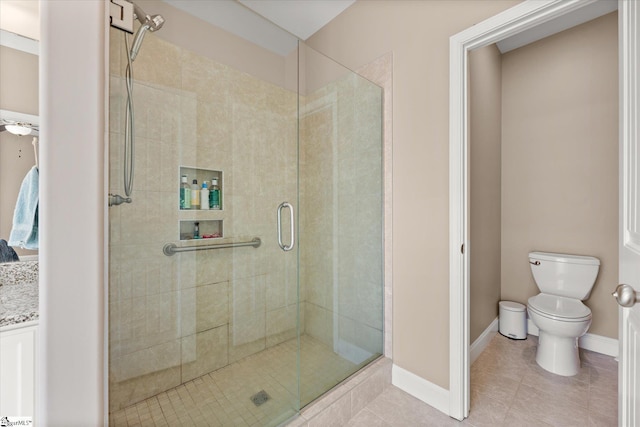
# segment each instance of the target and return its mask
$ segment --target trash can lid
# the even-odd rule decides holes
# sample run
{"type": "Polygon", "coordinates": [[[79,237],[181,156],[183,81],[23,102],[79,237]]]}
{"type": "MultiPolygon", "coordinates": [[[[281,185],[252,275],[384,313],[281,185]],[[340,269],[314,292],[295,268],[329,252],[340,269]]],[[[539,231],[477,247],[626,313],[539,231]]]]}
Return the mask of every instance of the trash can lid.
{"type": "Polygon", "coordinates": [[[524,305],[520,303],[509,301],[500,301],[499,304],[500,308],[501,308],[508,311],[520,312],[524,312],[526,309],[525,305],[524,305]]]}

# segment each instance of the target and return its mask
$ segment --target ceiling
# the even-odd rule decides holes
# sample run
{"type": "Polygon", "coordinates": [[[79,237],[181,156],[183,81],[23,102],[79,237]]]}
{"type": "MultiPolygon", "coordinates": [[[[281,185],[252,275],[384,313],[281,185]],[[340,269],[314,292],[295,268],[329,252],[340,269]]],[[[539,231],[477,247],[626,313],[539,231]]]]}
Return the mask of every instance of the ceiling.
{"type": "Polygon", "coordinates": [[[237,0],[242,4],[296,36],[302,40],[306,40],[332,20],[355,2],[355,0],[298,0],[294,1],[288,0],[237,0]]]}
{"type": "MultiPolygon", "coordinates": [[[[296,47],[298,39],[306,40],[354,3],[356,0],[230,0],[205,1],[161,0],[177,8],[283,56],[288,54],[296,47]]],[[[617,0],[601,0],[574,13],[559,18],[503,40],[497,44],[501,52],[504,53],[613,11],[617,9],[617,0]]],[[[39,10],[37,1],[12,0],[0,0],[0,29],[36,40],[40,39],[39,22],[39,10]]],[[[7,38],[7,33],[3,33],[3,38],[7,38]]]]}
{"type": "Polygon", "coordinates": [[[617,10],[617,0],[600,0],[577,10],[514,35],[496,43],[497,46],[501,53],[505,53],[573,27],[597,18],[617,10]]]}
{"type": "Polygon", "coordinates": [[[298,39],[305,40],[307,39],[355,2],[355,0],[231,0],[205,1],[162,0],[175,7],[214,25],[226,30],[280,55],[288,55],[297,45],[298,39]]]}
{"type": "Polygon", "coordinates": [[[12,33],[21,35],[34,40],[39,40],[40,36],[39,15],[39,2],[35,1],[13,0],[0,0],[0,29],[12,33]]]}
{"type": "MultiPolygon", "coordinates": [[[[312,35],[354,3],[356,0],[229,0],[203,1],[162,0],[175,7],[281,55],[287,55],[297,46],[297,39],[306,40],[312,35]]],[[[36,40],[40,39],[38,1],[12,0],[0,0],[0,29],[36,40]]]]}

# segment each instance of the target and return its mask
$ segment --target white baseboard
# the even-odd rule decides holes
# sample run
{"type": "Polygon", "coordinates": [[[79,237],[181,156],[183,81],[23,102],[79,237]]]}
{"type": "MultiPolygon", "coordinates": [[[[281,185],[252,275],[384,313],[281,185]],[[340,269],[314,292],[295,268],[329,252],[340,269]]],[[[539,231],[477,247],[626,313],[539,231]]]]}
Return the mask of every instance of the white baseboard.
{"type": "MultiPolygon", "coordinates": [[[[579,347],[587,350],[614,357],[618,357],[619,349],[618,344],[618,340],[594,334],[587,333],[578,340],[579,347]]],[[[529,317],[527,320],[528,334],[539,336],[539,330],[533,323],[529,317]]]]}
{"type": "Polygon", "coordinates": [[[449,391],[418,376],[394,364],[392,365],[392,384],[420,400],[448,415],[450,406],[449,391]]]}
{"type": "Polygon", "coordinates": [[[470,364],[471,366],[474,362],[486,348],[495,334],[499,329],[499,319],[495,318],[490,324],[475,341],[471,344],[470,349],[469,355],[470,359],[470,364]]]}
{"type": "Polygon", "coordinates": [[[619,353],[618,340],[602,336],[587,333],[579,339],[579,347],[588,350],[607,355],[617,358],[619,353]]]}

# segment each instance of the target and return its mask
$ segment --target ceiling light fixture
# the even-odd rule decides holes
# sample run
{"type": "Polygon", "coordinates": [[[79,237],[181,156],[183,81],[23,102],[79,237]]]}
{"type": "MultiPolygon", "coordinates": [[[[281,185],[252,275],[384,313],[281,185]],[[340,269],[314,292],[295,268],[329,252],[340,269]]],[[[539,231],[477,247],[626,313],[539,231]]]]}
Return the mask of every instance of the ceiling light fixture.
{"type": "Polygon", "coordinates": [[[30,134],[34,131],[31,127],[21,123],[16,123],[18,124],[9,124],[5,125],[5,129],[9,132],[15,135],[21,136],[25,136],[30,134]]]}

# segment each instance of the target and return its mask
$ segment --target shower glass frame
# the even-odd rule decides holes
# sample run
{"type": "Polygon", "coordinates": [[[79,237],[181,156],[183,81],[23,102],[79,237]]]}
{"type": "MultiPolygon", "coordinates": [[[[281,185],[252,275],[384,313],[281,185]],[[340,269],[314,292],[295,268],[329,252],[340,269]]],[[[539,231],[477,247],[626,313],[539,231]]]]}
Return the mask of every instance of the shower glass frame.
{"type": "MultiPolygon", "coordinates": [[[[249,64],[245,69],[165,40],[160,32],[147,35],[135,63],[136,153],[136,182],[131,203],[109,208],[109,412],[113,415],[150,397],[161,405],[189,389],[195,395],[203,383],[220,409],[232,394],[248,425],[277,425],[298,415],[301,409],[383,353],[383,248],[382,89],[300,42],[284,61],[280,77],[258,76],[263,64],[249,64]],[[201,182],[219,178],[221,210],[179,210],[179,189],[181,174],[201,182]],[[248,241],[259,236],[261,246],[198,250],[167,256],[161,251],[166,242],[189,248],[248,241]],[[291,203],[294,215],[282,214],[278,236],[277,212],[282,201],[291,203]],[[281,251],[277,241],[292,242],[291,227],[297,237],[292,251],[281,251]],[[249,401],[264,390],[270,398],[258,407],[249,401]],[[189,234],[197,221],[201,236],[215,237],[195,239],[189,234]]],[[[121,32],[111,28],[109,191],[122,189],[122,139],[124,131],[124,57],[121,32]]],[[[233,422],[233,414],[217,413],[222,424],[233,422]]]]}

